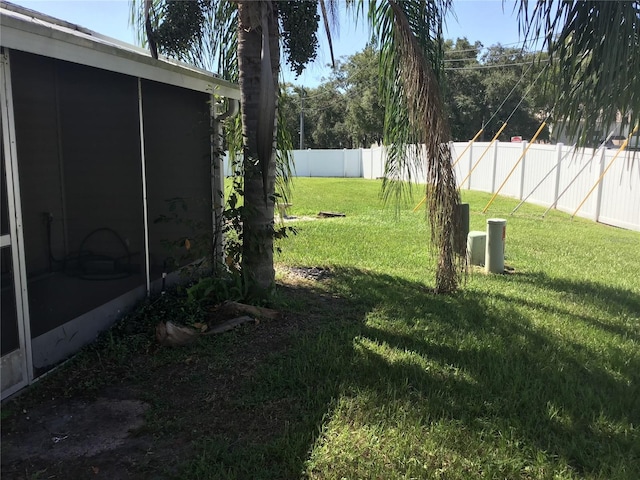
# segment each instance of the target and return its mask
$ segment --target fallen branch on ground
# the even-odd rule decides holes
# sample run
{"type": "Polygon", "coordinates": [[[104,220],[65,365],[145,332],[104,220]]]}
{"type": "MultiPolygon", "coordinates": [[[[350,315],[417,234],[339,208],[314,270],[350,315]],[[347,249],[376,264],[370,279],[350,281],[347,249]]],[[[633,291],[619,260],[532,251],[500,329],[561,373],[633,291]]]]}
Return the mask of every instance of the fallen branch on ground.
{"type": "Polygon", "coordinates": [[[223,333],[232,330],[245,323],[258,323],[257,318],[261,317],[270,319],[274,319],[280,314],[275,310],[243,304],[237,302],[227,301],[213,311],[220,316],[230,316],[234,317],[205,330],[200,330],[189,327],[176,324],[170,321],[164,322],[160,322],[156,327],[156,338],[159,344],[166,346],[183,346],[194,342],[199,335],[211,335],[223,333]]]}
{"type": "Polygon", "coordinates": [[[210,329],[203,332],[190,327],[182,326],[169,321],[165,322],[160,322],[156,327],[156,338],[159,343],[164,346],[183,346],[194,342],[199,335],[211,335],[223,333],[232,330],[245,323],[258,323],[258,320],[248,316],[241,316],[226,321],[210,329]]]}
{"type": "Polygon", "coordinates": [[[245,323],[253,322],[254,323],[258,323],[258,320],[248,316],[243,316],[235,318],[226,321],[210,329],[203,333],[205,335],[209,335],[223,333],[227,331],[231,330],[245,323]]]}

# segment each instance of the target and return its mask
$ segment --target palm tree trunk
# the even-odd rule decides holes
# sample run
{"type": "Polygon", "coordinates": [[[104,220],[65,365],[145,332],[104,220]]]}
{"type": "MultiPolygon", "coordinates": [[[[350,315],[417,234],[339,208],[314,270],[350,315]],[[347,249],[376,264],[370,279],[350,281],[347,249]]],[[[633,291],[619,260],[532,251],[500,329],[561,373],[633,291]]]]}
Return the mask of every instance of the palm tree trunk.
{"type": "MultiPolygon", "coordinates": [[[[273,141],[271,141],[271,155],[259,162],[258,155],[259,147],[258,136],[261,107],[261,75],[262,29],[260,24],[263,2],[250,1],[238,2],[239,23],[238,42],[239,83],[241,92],[244,171],[243,245],[242,270],[250,294],[260,296],[267,294],[274,284],[273,247],[275,175],[275,159],[273,153],[273,141]]],[[[276,13],[267,1],[271,68],[273,83],[277,87],[279,67],[278,33],[276,19],[276,13]]],[[[276,96],[277,88],[271,93],[276,96]]],[[[275,124],[275,116],[270,120],[275,124]]]]}

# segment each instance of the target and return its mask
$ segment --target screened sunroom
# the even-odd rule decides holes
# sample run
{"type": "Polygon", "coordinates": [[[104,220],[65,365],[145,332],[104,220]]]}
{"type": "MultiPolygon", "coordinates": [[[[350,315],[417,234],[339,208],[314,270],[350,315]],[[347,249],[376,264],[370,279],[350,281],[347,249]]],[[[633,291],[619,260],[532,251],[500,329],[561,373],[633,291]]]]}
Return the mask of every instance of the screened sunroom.
{"type": "Polygon", "coordinates": [[[161,287],[164,278],[186,263],[180,242],[197,234],[214,244],[215,204],[220,195],[220,162],[215,153],[215,99],[239,99],[239,88],[205,71],[171,61],[154,59],[145,51],[81,28],[7,3],[0,3],[2,161],[1,166],[1,366],[2,398],[12,394],[92,340],[139,301],[161,287]]]}

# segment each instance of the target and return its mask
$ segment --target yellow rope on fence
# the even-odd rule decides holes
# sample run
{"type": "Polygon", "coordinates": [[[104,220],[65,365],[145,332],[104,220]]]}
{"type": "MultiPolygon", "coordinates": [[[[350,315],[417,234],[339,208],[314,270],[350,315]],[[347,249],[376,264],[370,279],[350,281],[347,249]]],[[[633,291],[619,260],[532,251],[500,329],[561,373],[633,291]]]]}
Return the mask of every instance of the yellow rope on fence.
{"type": "Polygon", "coordinates": [[[523,152],[522,153],[513,167],[503,182],[487,204],[482,211],[484,215],[489,207],[493,202],[497,196],[517,167],[526,154],[528,150],[535,141],[546,125],[546,121],[543,121],[539,128],[534,135],[523,152]]]}
{"type": "Polygon", "coordinates": [[[456,165],[459,161],[464,155],[471,146],[477,139],[481,134],[483,132],[483,128],[481,128],[465,148],[452,165],[452,168],[456,166],[456,165]]]}
{"type": "Polygon", "coordinates": [[[504,122],[502,126],[493,138],[480,157],[472,167],[467,175],[460,184],[459,188],[461,188],[464,184],[470,177],[473,172],[479,163],[483,158],[493,144],[494,144],[498,137],[507,126],[507,122],[504,122]]]}
{"type": "Polygon", "coordinates": [[[633,130],[628,137],[622,144],[616,153],[596,182],[593,186],[589,191],[586,196],[571,216],[571,220],[577,213],[584,204],[600,182],[604,177],[607,172],[620,153],[625,149],[631,137],[638,131],[640,124],[636,124],[633,130]]]}

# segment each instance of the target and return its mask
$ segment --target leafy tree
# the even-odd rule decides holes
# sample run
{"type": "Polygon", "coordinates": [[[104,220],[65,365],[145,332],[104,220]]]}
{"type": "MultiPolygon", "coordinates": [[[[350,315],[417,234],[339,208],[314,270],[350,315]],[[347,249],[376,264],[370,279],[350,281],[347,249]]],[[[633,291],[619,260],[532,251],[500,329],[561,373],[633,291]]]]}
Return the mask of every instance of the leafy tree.
{"type": "Polygon", "coordinates": [[[446,80],[445,93],[445,100],[448,108],[452,131],[452,139],[457,140],[467,140],[473,138],[488,117],[485,102],[485,89],[483,71],[477,68],[480,64],[479,59],[480,53],[483,47],[480,42],[471,43],[465,38],[459,38],[454,42],[450,39],[444,43],[446,80]]]}
{"type": "Polygon", "coordinates": [[[337,148],[351,148],[352,146],[345,122],[345,95],[337,89],[335,82],[326,82],[314,89],[288,86],[281,95],[279,107],[283,112],[286,122],[286,127],[292,135],[295,147],[300,148],[300,116],[302,112],[304,127],[304,148],[328,149],[337,148]]]}
{"type": "Polygon", "coordinates": [[[384,128],[384,111],[383,101],[380,97],[379,88],[379,54],[371,43],[364,50],[348,57],[346,61],[340,65],[336,76],[336,80],[344,91],[347,99],[346,106],[346,121],[353,146],[369,148],[373,143],[382,144],[384,128]]]}
{"type": "Polygon", "coordinates": [[[309,132],[311,138],[307,146],[309,148],[351,148],[352,144],[349,137],[345,115],[345,95],[337,89],[334,83],[328,82],[315,89],[310,90],[305,103],[305,113],[310,128],[309,132]]]}
{"type": "MultiPolygon", "coordinates": [[[[300,93],[301,88],[287,84],[283,86],[280,93],[278,107],[284,121],[281,127],[287,130],[291,136],[294,148],[299,149],[300,147],[299,132],[301,104],[300,93]]],[[[305,140],[305,146],[307,143],[305,140]]]]}
{"type": "MultiPolygon", "coordinates": [[[[536,81],[539,88],[530,88],[538,75],[547,65],[537,60],[540,55],[494,45],[483,54],[484,48],[480,42],[472,43],[463,38],[444,42],[444,67],[445,71],[444,96],[454,140],[469,140],[491,118],[494,111],[501,105],[500,112],[487,130],[490,139],[512,111],[516,110],[501,138],[506,139],[516,134],[531,138],[550,109],[550,98],[542,88],[544,76],[536,81]],[[528,97],[519,102],[526,92],[528,97]],[[501,106],[507,96],[511,97],[501,106]]],[[[319,148],[368,147],[374,143],[382,143],[385,112],[379,92],[379,54],[371,44],[365,49],[340,61],[331,77],[315,89],[306,89],[304,102],[305,126],[305,148],[319,148]],[[348,141],[343,138],[346,133],[348,141]]],[[[292,132],[299,132],[300,86],[293,90],[299,99],[293,102],[288,98],[281,105],[290,121],[288,125],[292,132]],[[298,113],[288,112],[292,107],[298,113]]]]}
{"type": "MultiPolygon", "coordinates": [[[[533,103],[532,92],[537,84],[538,89],[542,89],[542,82],[537,83],[538,78],[534,76],[532,68],[536,61],[536,56],[521,49],[506,48],[499,44],[489,48],[481,58],[482,65],[488,67],[483,82],[485,90],[485,98],[484,102],[490,114],[497,111],[496,121],[487,127],[485,134],[492,139],[506,120],[507,126],[502,133],[500,139],[507,140],[516,135],[530,138],[534,135],[544,118],[538,118],[533,103]]],[[[548,139],[548,130],[545,131],[538,139],[548,139]]]]}
{"type": "MultiPolygon", "coordinates": [[[[347,148],[368,147],[374,143],[381,143],[383,137],[384,121],[384,111],[379,94],[378,75],[379,62],[378,53],[372,46],[368,46],[363,50],[338,62],[330,78],[314,89],[291,88],[289,93],[296,96],[297,100],[293,102],[288,98],[285,103],[281,102],[281,109],[293,109],[299,114],[301,105],[304,105],[305,148],[347,148]]],[[[286,115],[290,120],[287,124],[291,131],[299,133],[299,116],[297,125],[292,122],[293,112],[288,111],[286,115]]]]}
{"type": "MultiPolygon", "coordinates": [[[[447,80],[446,97],[450,111],[453,139],[460,141],[472,139],[480,128],[484,129],[481,139],[493,138],[504,122],[508,119],[508,123],[500,138],[505,141],[516,134],[531,139],[548,112],[548,97],[543,96],[544,77],[538,79],[540,71],[546,69],[546,64],[540,62],[540,53],[530,53],[523,49],[507,48],[499,44],[490,47],[481,53],[484,49],[480,41],[472,45],[465,37],[454,42],[448,40],[445,44],[445,66],[447,80]]],[[[549,138],[546,129],[538,138],[543,139],[549,138]]]]}

